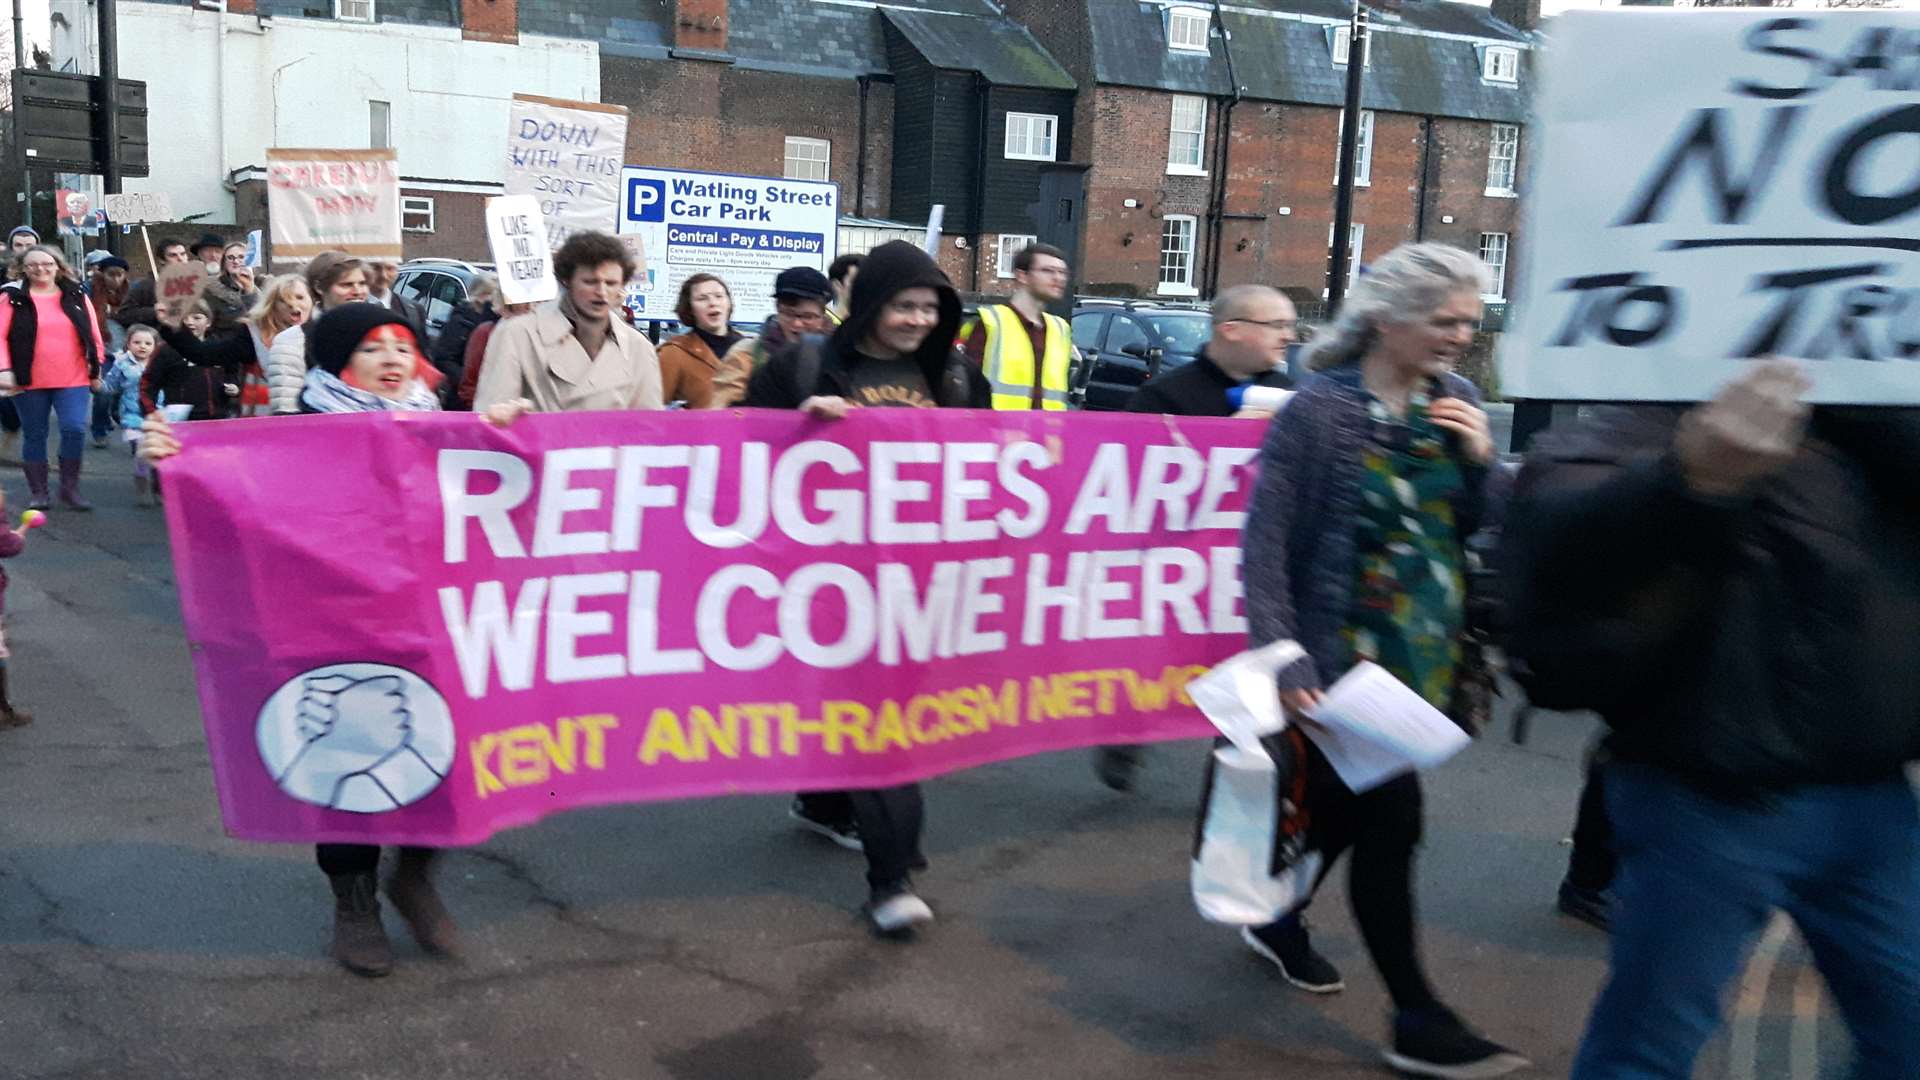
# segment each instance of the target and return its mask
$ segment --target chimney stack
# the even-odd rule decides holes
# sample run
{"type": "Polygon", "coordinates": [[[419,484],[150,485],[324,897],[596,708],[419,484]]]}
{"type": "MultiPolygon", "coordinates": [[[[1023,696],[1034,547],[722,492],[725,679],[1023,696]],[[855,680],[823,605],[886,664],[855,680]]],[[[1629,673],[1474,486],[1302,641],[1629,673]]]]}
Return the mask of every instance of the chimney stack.
{"type": "Polygon", "coordinates": [[[675,52],[683,51],[725,55],[728,50],[728,0],[674,0],[673,48],[675,52]]]}
{"type": "Polygon", "coordinates": [[[1523,31],[1533,31],[1539,28],[1541,20],[1541,0],[1491,0],[1491,13],[1497,18],[1523,31]]]}
{"type": "Polygon", "coordinates": [[[517,0],[464,0],[459,6],[463,39],[508,44],[518,44],[517,0]]]}

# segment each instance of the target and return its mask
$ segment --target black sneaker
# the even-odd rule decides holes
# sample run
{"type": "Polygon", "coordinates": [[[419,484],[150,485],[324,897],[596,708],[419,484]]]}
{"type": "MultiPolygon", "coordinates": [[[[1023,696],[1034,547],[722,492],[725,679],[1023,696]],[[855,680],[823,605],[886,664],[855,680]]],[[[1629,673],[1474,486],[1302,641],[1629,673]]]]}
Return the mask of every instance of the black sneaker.
{"type": "Polygon", "coordinates": [[[910,884],[904,883],[886,888],[876,888],[862,910],[873,932],[881,937],[899,940],[911,938],[917,927],[934,921],[935,916],[929,905],[914,893],[910,884]]]}
{"type": "Polygon", "coordinates": [[[1144,756],[1144,748],[1130,745],[1100,746],[1094,750],[1094,769],[1097,776],[1104,785],[1117,792],[1126,793],[1132,791],[1144,756]]]}
{"type": "Polygon", "coordinates": [[[1316,994],[1333,994],[1346,989],[1340,971],[1313,948],[1304,926],[1277,924],[1262,928],[1242,927],[1241,939],[1257,954],[1275,964],[1286,981],[1298,988],[1316,994]]]}
{"type": "Polygon", "coordinates": [[[796,799],[790,807],[789,816],[805,829],[831,840],[835,844],[852,851],[864,851],[864,846],[854,822],[850,820],[830,821],[810,816],[801,801],[796,799]]]}
{"type": "Polygon", "coordinates": [[[1390,1067],[1406,1075],[1444,1080],[1481,1080],[1503,1076],[1530,1066],[1531,1062],[1510,1050],[1474,1034],[1456,1017],[1444,1009],[1416,1012],[1404,1012],[1395,1017],[1393,1047],[1382,1055],[1390,1067]]]}
{"type": "Polygon", "coordinates": [[[1613,901],[1611,896],[1607,891],[1576,886],[1571,880],[1563,880],[1558,891],[1557,908],[1560,913],[1583,922],[1604,932],[1610,932],[1613,901]]]}

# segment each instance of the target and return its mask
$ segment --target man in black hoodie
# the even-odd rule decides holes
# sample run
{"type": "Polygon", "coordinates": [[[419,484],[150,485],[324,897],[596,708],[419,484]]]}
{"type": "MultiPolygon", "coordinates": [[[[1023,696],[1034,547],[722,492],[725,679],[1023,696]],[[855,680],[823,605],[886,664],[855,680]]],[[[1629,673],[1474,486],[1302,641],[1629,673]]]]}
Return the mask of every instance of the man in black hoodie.
{"type": "MultiPolygon", "coordinates": [[[[987,408],[991,394],[983,374],[952,347],[962,318],[959,296],[929,256],[910,244],[895,241],[880,246],[867,255],[852,291],[849,314],[829,339],[812,334],[786,347],[751,376],[743,405],[753,408],[800,409],[820,419],[839,419],[856,407],[987,408]]],[[[807,793],[797,797],[791,815],[804,826],[843,846],[866,853],[871,894],[864,912],[876,933],[901,936],[934,918],[931,909],[913,891],[909,873],[927,866],[919,847],[924,806],[918,784],[879,790],[807,793]]]]}

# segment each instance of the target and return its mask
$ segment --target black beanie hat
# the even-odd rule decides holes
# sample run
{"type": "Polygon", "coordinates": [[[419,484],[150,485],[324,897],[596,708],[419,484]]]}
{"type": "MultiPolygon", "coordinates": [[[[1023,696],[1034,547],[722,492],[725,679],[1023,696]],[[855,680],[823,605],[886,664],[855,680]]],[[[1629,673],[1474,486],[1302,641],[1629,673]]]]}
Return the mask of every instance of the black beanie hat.
{"type": "Polygon", "coordinates": [[[338,377],[350,363],[353,352],[368,335],[381,326],[392,325],[406,329],[410,337],[413,329],[401,315],[382,305],[365,302],[354,302],[327,308],[309,329],[310,355],[313,365],[338,377]]]}

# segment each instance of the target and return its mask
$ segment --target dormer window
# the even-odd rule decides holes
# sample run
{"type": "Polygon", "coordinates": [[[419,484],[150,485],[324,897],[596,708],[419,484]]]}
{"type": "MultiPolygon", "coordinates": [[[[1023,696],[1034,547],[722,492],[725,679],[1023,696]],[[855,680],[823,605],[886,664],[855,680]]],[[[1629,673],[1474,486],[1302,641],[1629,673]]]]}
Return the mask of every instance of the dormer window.
{"type": "Polygon", "coordinates": [[[1510,47],[1490,46],[1485,51],[1483,62],[1483,78],[1489,81],[1517,83],[1518,50],[1510,47]]]}
{"type": "Polygon", "coordinates": [[[1169,51],[1209,52],[1208,36],[1211,19],[1208,11],[1199,8],[1185,7],[1173,7],[1168,10],[1167,34],[1169,51]]]}
{"type": "MultiPolygon", "coordinates": [[[[1345,66],[1348,62],[1351,49],[1351,26],[1339,26],[1331,28],[1331,43],[1332,63],[1336,66],[1345,66]]],[[[1370,50],[1363,47],[1363,66],[1367,68],[1371,66],[1370,50]]]]}

